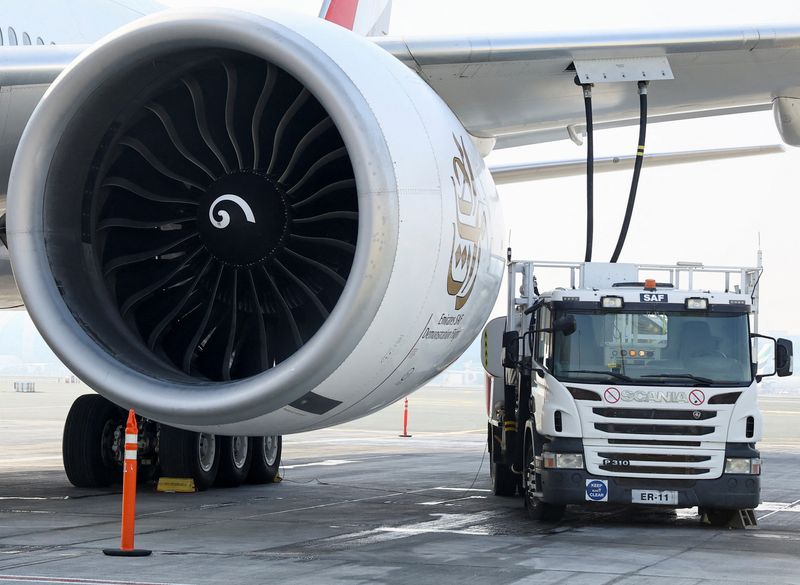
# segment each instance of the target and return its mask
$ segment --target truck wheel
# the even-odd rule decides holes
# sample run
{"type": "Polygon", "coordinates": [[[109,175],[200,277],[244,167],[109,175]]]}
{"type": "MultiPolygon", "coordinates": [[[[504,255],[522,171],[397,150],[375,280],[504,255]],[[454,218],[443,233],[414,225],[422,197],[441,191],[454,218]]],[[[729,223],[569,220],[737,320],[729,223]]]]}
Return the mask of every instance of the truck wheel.
{"type": "MultiPolygon", "coordinates": [[[[516,495],[517,491],[517,487],[520,481],[519,476],[513,473],[509,465],[494,462],[494,454],[490,451],[490,470],[492,490],[493,494],[497,496],[510,497],[516,495]]],[[[493,448],[497,448],[497,444],[494,440],[492,443],[493,448]]]]}
{"type": "Polygon", "coordinates": [[[220,437],[219,443],[220,453],[219,469],[215,483],[219,486],[238,487],[247,479],[252,461],[252,453],[249,436],[238,436],[228,437],[220,437]]]}
{"type": "Polygon", "coordinates": [[[264,436],[262,437],[251,437],[250,442],[253,452],[252,461],[248,478],[248,483],[259,484],[272,483],[278,481],[282,450],[282,436],[264,436]]]}
{"type": "Polygon", "coordinates": [[[161,465],[161,477],[190,478],[194,480],[195,488],[199,491],[204,491],[213,485],[218,472],[220,457],[219,439],[215,435],[207,433],[199,433],[176,428],[165,425],[161,425],[159,437],[159,457],[161,465]]]}
{"type": "Polygon", "coordinates": [[[739,512],[738,510],[725,509],[705,508],[704,511],[704,515],[710,525],[716,527],[724,527],[729,525],[735,518],[739,512]]]}
{"type": "Polygon", "coordinates": [[[557,522],[561,520],[565,512],[566,506],[548,503],[541,500],[537,495],[540,491],[541,480],[540,475],[536,473],[534,459],[534,449],[532,444],[528,444],[526,451],[523,486],[524,500],[525,507],[530,518],[537,521],[546,522],[557,522]]]}
{"type": "Polygon", "coordinates": [[[115,456],[115,444],[118,450],[124,448],[124,411],[103,397],[95,394],[79,396],[72,405],[66,419],[62,440],[62,455],[64,467],[68,480],[76,487],[91,488],[104,487],[122,480],[121,453],[119,460],[115,456]],[[123,435],[119,435],[120,428],[123,435]]]}

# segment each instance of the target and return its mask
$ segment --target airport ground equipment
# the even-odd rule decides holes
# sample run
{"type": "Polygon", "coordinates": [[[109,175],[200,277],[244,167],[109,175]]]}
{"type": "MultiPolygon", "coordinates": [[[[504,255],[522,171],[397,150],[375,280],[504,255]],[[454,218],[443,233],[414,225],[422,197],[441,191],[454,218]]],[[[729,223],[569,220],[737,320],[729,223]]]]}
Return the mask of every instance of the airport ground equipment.
{"type": "Polygon", "coordinates": [[[121,533],[120,548],[106,549],[102,551],[108,556],[121,556],[136,557],[149,556],[152,551],[145,549],[136,549],[134,545],[135,541],[136,498],[137,484],[138,452],[138,426],[135,413],[133,409],[129,410],[125,429],[124,450],[121,533]]]}
{"type": "MultiPolygon", "coordinates": [[[[139,482],[146,482],[159,476],[192,479],[196,489],[202,491],[214,486],[234,487],[246,482],[259,484],[277,482],[282,450],[282,438],[278,436],[249,437],[245,436],[225,436],[185,430],[158,423],[143,417],[138,417],[138,470],[139,482]]],[[[80,396],[73,404],[66,419],[62,443],[63,462],[68,479],[77,487],[102,487],[122,482],[125,461],[126,412],[98,394],[80,396]]]]}
{"type": "Polygon", "coordinates": [[[523,495],[529,516],[541,520],[559,520],[567,504],[698,507],[711,524],[726,524],[759,505],[761,462],[756,445],[762,434],[762,418],[757,403],[757,385],[764,376],[792,374],[792,343],[757,333],[759,267],[712,267],[687,263],[668,265],[512,261],[508,252],[508,314],[489,322],[484,331],[484,365],[487,371],[488,444],[495,495],[523,495]],[[562,287],[539,293],[537,276],[569,273],[562,287]],[[706,287],[716,278],[722,285],[715,291],[706,287]]]}

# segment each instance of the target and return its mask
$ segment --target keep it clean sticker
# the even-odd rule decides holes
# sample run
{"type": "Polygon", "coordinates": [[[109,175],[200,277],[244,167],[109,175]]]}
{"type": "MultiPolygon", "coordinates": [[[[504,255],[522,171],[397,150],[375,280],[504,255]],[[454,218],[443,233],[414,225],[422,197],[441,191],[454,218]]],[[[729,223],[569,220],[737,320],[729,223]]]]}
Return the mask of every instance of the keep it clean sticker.
{"type": "Polygon", "coordinates": [[[586,501],[603,502],[608,502],[608,485],[607,480],[586,479],[586,501]]]}

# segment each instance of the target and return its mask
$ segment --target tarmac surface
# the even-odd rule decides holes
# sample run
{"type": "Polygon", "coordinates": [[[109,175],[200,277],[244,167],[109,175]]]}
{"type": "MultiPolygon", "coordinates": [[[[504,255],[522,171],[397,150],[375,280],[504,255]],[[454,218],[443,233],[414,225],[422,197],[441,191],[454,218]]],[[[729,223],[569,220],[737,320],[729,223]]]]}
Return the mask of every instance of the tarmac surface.
{"type": "Polygon", "coordinates": [[[644,508],[570,508],[563,523],[548,525],[527,520],[520,499],[491,496],[485,448],[484,396],[481,389],[425,388],[410,397],[410,438],[401,438],[402,404],[345,426],[285,438],[281,484],[210,490],[199,494],[163,494],[145,486],[138,495],[137,546],[153,550],[153,556],[142,558],[110,558],[100,550],[119,545],[120,490],[82,490],[69,486],[60,463],[60,437],[64,417],[74,397],[87,390],[75,385],[37,384],[37,393],[17,393],[0,380],[0,583],[142,584],[369,583],[427,583],[688,585],[703,584],[800,584],[800,398],[767,398],[762,401],[768,435],[760,445],[764,461],[762,505],[756,512],[759,527],[745,530],[718,529],[701,524],[695,509],[676,511],[644,508]]]}

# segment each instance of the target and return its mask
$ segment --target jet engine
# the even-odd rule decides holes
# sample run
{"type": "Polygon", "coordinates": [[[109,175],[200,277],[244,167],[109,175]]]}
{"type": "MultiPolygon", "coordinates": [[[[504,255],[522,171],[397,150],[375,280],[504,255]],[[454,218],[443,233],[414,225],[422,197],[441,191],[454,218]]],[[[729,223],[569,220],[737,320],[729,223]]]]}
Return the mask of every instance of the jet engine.
{"type": "Polygon", "coordinates": [[[13,267],[26,307],[43,336],[62,360],[97,392],[150,418],[185,428],[228,434],[277,435],[342,422],[388,404],[426,382],[457,358],[480,331],[494,303],[505,265],[501,218],[494,185],[470,138],[448,107],[415,73],[374,44],[328,22],[286,14],[266,16],[230,10],[193,9],[163,12],[122,28],[81,55],[49,89],[28,123],[16,154],[9,185],[7,227],[13,267]]]}

